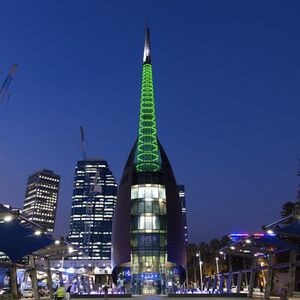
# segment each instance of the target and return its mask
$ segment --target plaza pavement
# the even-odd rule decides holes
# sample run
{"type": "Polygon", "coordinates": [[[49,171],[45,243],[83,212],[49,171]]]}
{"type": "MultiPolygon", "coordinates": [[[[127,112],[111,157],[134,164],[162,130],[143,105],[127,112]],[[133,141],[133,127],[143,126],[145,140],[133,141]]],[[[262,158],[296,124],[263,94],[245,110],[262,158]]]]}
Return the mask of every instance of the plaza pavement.
{"type": "MultiPolygon", "coordinates": [[[[179,297],[159,296],[154,296],[148,295],[150,296],[133,296],[130,298],[109,298],[108,296],[108,300],[127,300],[125,299],[131,300],[129,299],[136,300],[166,300],[170,299],[175,300],[185,300],[190,299],[190,300],[194,299],[205,300],[211,300],[215,299],[222,300],[244,300],[247,298],[243,297],[233,297],[235,298],[229,297],[184,297],[179,297]]],[[[76,300],[85,300],[88,298],[76,298],[76,300]]],[[[103,298],[94,298],[94,300],[101,299],[105,299],[103,298]]],[[[71,299],[72,300],[72,296],[71,299]]]]}
{"type": "MultiPolygon", "coordinates": [[[[186,297],[174,297],[155,295],[150,295],[146,296],[134,296],[126,298],[127,297],[117,298],[118,297],[110,298],[108,296],[107,300],[165,300],[169,299],[176,300],[191,300],[195,299],[208,300],[245,300],[245,297],[216,297],[211,297],[213,296],[207,297],[186,297]]],[[[78,297],[74,298],[73,299],[80,300],[92,299],[96,300],[101,299],[106,299],[103,297],[87,298],[81,297],[83,298],[76,298],[78,297]]],[[[280,300],[280,298],[278,297],[270,297],[271,300],[280,300]]],[[[42,297],[41,300],[52,300],[48,297],[42,297]]],[[[21,298],[21,300],[35,300],[32,298],[21,298]]],[[[254,299],[263,299],[263,297],[257,297],[254,299]]],[[[71,296],[70,300],[73,300],[71,296]]],[[[300,300],[298,299],[300,298],[296,299],[294,300],[300,300]]],[[[290,300],[292,300],[291,297],[290,300]]]]}

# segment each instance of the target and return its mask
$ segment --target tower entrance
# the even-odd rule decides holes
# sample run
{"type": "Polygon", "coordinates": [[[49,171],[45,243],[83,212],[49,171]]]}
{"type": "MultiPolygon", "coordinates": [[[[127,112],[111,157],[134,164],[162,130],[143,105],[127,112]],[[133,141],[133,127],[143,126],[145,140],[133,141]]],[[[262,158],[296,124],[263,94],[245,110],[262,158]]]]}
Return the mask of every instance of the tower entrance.
{"type": "Polygon", "coordinates": [[[162,279],[164,270],[166,255],[166,200],[165,187],[157,183],[149,184],[136,184],[131,187],[131,228],[132,270],[133,281],[132,283],[133,293],[138,294],[150,295],[162,294],[162,279]]]}
{"type": "Polygon", "coordinates": [[[162,278],[161,274],[157,273],[152,273],[151,272],[147,273],[137,274],[133,276],[132,289],[132,294],[139,295],[159,295],[164,294],[164,288],[162,282],[162,278]]]}

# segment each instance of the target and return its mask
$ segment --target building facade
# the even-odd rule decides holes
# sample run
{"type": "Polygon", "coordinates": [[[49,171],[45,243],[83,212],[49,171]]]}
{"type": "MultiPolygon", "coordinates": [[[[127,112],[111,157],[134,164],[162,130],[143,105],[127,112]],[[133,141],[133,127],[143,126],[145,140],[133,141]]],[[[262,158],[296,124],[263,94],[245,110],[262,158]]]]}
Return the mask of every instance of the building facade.
{"type": "Polygon", "coordinates": [[[74,187],[72,201],[72,206],[68,239],[69,242],[83,250],[83,253],[69,258],[73,259],[111,260],[111,243],[112,221],[117,195],[117,184],[107,162],[101,159],[85,159],[77,162],[74,180],[74,187]]]}
{"type": "Polygon", "coordinates": [[[183,185],[178,185],[179,194],[179,198],[181,203],[182,208],[183,220],[184,225],[185,239],[186,245],[188,242],[188,238],[187,221],[186,205],[185,192],[185,186],[183,185]]]}
{"type": "Polygon", "coordinates": [[[116,208],[114,217],[112,243],[112,255],[113,281],[120,287],[127,288],[134,294],[164,294],[171,289],[172,290],[181,285],[185,279],[186,253],[183,217],[177,184],[169,161],[157,137],[157,133],[152,72],[152,64],[150,48],[150,30],[146,27],[142,77],[142,85],[139,120],[138,138],[132,149],[124,169],[119,188],[116,208]]]}
{"type": "Polygon", "coordinates": [[[50,170],[43,169],[43,170],[38,171],[29,176],[27,186],[24,204],[23,209],[23,214],[30,220],[42,226],[45,230],[50,231],[54,231],[56,215],[59,190],[60,182],[60,176],[56,174],[50,170]]]}

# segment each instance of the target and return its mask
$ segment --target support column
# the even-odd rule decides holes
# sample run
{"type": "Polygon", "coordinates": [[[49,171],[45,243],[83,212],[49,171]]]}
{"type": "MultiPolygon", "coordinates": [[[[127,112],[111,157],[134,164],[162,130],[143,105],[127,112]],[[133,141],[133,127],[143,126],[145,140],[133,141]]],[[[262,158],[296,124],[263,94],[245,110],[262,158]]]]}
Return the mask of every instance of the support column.
{"type": "Polygon", "coordinates": [[[240,293],[241,289],[242,277],[242,272],[241,270],[238,274],[237,285],[236,293],[240,293]]]}
{"type": "Polygon", "coordinates": [[[249,298],[253,298],[253,293],[254,283],[256,272],[256,262],[257,260],[255,256],[253,256],[252,261],[251,272],[250,277],[250,281],[248,289],[248,296],[249,298]]]}
{"type": "MultiPolygon", "coordinates": [[[[196,283],[197,285],[196,271],[195,262],[195,258],[193,254],[193,264],[194,278],[194,286],[196,283]]],[[[194,288],[195,286],[192,287],[194,288]]]]}
{"type": "Polygon", "coordinates": [[[52,276],[50,266],[50,262],[48,258],[45,258],[45,262],[47,274],[48,289],[49,289],[50,297],[52,300],[53,296],[53,287],[52,276]]]}
{"type": "MultiPolygon", "coordinates": [[[[248,287],[248,277],[246,276],[248,276],[247,273],[247,272],[244,273],[245,277],[245,287],[248,287]]],[[[243,262],[244,270],[246,270],[246,259],[247,258],[243,257],[243,262]]]]}
{"type": "Polygon", "coordinates": [[[207,291],[209,291],[211,284],[211,276],[208,277],[207,286],[207,291]]]}
{"type": "Polygon", "coordinates": [[[270,254],[268,260],[268,266],[267,270],[266,283],[264,297],[265,299],[269,299],[271,294],[271,290],[273,277],[273,265],[274,255],[272,254],[270,254]]]}
{"type": "Polygon", "coordinates": [[[59,280],[59,284],[63,283],[63,278],[62,273],[60,270],[58,274],[59,280]]]}
{"type": "Polygon", "coordinates": [[[227,293],[231,293],[232,282],[233,276],[232,272],[230,272],[228,276],[227,285],[227,293]]]}
{"type": "MultiPolygon", "coordinates": [[[[228,258],[229,267],[229,271],[231,274],[233,270],[232,265],[232,257],[230,254],[228,258]]],[[[231,275],[231,279],[230,288],[231,290],[231,286],[235,285],[234,284],[234,277],[232,273],[231,275]]]]}
{"type": "Polygon", "coordinates": [[[212,290],[213,294],[214,292],[217,288],[218,276],[219,275],[215,274],[213,282],[212,290]]]}
{"type": "Polygon", "coordinates": [[[219,291],[221,293],[223,293],[224,283],[224,275],[222,272],[220,276],[219,291]]]}
{"type": "Polygon", "coordinates": [[[289,273],[288,278],[289,276],[289,281],[287,294],[288,298],[289,296],[290,298],[295,290],[295,286],[296,268],[296,260],[297,252],[294,250],[290,250],[289,267],[289,273]]]}
{"type": "Polygon", "coordinates": [[[31,268],[31,272],[30,270],[32,284],[33,296],[35,300],[39,300],[40,299],[38,290],[38,286],[36,270],[36,264],[35,259],[33,255],[30,255],[29,258],[31,268]]]}
{"type": "Polygon", "coordinates": [[[231,255],[228,255],[228,260],[229,268],[229,272],[232,272],[232,259],[231,255]]]}
{"type": "Polygon", "coordinates": [[[17,277],[17,269],[15,264],[14,264],[10,266],[10,286],[12,294],[13,299],[18,299],[18,294],[17,277]]]}
{"type": "Polygon", "coordinates": [[[188,272],[188,266],[187,264],[186,273],[186,289],[190,288],[189,287],[189,283],[188,272]]]}

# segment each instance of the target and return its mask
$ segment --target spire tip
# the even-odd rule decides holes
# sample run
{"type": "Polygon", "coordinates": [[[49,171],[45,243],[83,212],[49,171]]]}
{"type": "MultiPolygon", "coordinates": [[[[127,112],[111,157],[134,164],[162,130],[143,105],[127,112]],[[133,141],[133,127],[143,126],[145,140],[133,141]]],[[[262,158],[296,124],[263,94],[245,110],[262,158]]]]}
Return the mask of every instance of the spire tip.
{"type": "Polygon", "coordinates": [[[151,59],[150,42],[150,30],[148,26],[148,14],[146,20],[145,37],[144,52],[143,59],[143,63],[147,63],[151,64],[151,59]]]}

